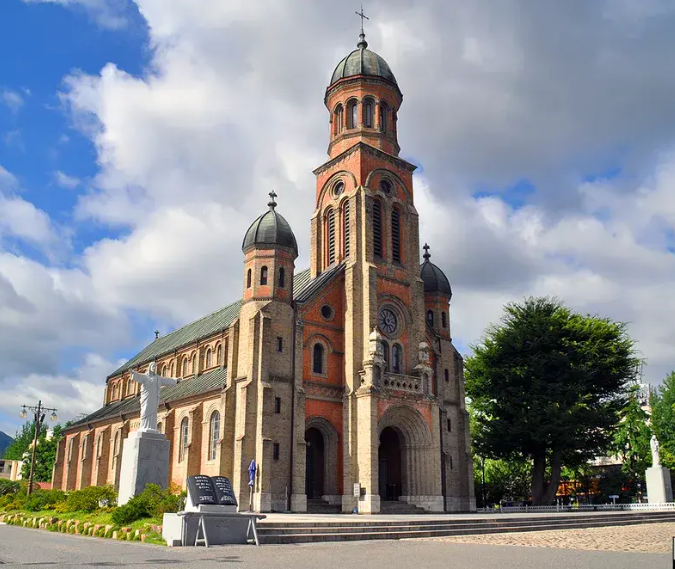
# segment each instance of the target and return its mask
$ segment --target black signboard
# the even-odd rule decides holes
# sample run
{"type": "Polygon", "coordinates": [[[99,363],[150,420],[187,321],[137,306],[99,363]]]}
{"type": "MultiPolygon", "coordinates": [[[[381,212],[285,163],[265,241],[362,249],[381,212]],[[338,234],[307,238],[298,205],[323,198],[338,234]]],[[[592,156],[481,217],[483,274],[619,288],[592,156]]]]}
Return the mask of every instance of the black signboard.
{"type": "Polygon", "coordinates": [[[197,475],[195,476],[189,476],[187,479],[188,490],[194,506],[209,504],[213,505],[218,504],[215,489],[210,477],[203,475],[197,475]]]}
{"type": "Polygon", "coordinates": [[[237,502],[230,480],[223,476],[216,476],[211,478],[215,490],[217,502],[220,505],[228,505],[237,506],[237,502]]]}

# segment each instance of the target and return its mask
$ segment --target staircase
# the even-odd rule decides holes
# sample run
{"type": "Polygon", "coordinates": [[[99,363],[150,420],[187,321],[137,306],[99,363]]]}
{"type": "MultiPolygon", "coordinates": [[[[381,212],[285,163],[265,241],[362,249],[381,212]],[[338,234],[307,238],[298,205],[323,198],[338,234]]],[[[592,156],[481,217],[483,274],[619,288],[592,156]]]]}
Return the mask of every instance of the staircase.
{"type": "Polygon", "coordinates": [[[332,505],[322,499],[307,499],[307,514],[341,514],[342,512],[340,504],[332,505]]]}
{"type": "Polygon", "coordinates": [[[506,514],[495,517],[480,518],[467,515],[461,519],[429,516],[427,520],[417,518],[407,519],[384,520],[376,515],[370,516],[344,515],[344,521],[335,521],[277,522],[261,521],[258,525],[258,533],[261,544],[279,544],[363,540],[425,538],[451,536],[584,528],[666,522],[675,522],[675,512],[671,511],[658,512],[587,514],[537,515],[518,517],[506,514]]]}
{"type": "Polygon", "coordinates": [[[410,503],[398,501],[387,501],[383,500],[380,504],[380,513],[390,515],[399,515],[421,514],[430,513],[423,509],[410,503]]]}

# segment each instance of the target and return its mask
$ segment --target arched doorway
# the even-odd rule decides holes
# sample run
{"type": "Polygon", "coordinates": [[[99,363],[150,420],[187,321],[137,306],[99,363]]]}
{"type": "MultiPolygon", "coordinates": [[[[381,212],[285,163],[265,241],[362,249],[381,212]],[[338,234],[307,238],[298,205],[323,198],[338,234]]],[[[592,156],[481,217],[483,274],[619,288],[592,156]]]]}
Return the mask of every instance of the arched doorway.
{"type": "Polygon", "coordinates": [[[381,500],[398,500],[401,495],[402,489],[402,478],[401,443],[399,435],[392,427],[385,427],[380,434],[380,441],[378,457],[379,469],[379,494],[381,500]]]}
{"type": "Polygon", "coordinates": [[[324,493],[324,480],[325,448],[323,434],[315,427],[308,428],[305,435],[306,447],[306,494],[308,499],[312,499],[321,498],[324,493]]]}

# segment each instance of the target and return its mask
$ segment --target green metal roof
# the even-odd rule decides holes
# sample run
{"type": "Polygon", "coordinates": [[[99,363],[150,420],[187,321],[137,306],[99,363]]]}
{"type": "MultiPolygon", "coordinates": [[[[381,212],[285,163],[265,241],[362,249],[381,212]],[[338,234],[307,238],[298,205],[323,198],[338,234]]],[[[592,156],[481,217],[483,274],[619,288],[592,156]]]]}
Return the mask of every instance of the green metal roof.
{"type": "MultiPolygon", "coordinates": [[[[202,375],[183,380],[175,385],[162,387],[160,393],[160,405],[216,390],[225,387],[227,379],[227,369],[222,367],[202,375]]],[[[122,415],[140,414],[140,397],[136,396],[112,403],[102,407],[93,413],[69,426],[68,430],[84,424],[97,422],[122,415]]]]}
{"type": "MultiPolygon", "coordinates": [[[[110,378],[118,375],[133,367],[142,366],[160,357],[171,353],[175,350],[217,333],[230,327],[238,317],[242,301],[239,300],[215,312],[186,325],[155,340],[135,356],[108,376],[110,378]]],[[[310,282],[310,269],[295,274],[293,283],[294,291],[294,298],[298,297],[310,282]]]]}

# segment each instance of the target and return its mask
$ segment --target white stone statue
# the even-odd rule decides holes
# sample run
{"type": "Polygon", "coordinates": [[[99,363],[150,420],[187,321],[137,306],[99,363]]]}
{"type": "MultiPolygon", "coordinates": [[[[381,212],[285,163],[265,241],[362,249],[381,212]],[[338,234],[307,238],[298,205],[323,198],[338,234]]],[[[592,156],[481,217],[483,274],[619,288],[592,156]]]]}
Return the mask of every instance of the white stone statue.
{"type": "Polygon", "coordinates": [[[652,454],[652,467],[660,466],[659,448],[660,448],[659,442],[656,435],[652,435],[650,443],[652,454]]]}
{"type": "Polygon", "coordinates": [[[160,388],[163,386],[173,385],[177,383],[176,379],[159,376],[156,372],[156,366],[155,362],[151,362],[148,367],[148,371],[147,375],[136,372],[131,369],[131,378],[142,386],[140,399],[141,403],[140,425],[139,432],[147,432],[158,433],[157,426],[157,413],[160,400],[160,388]]]}

